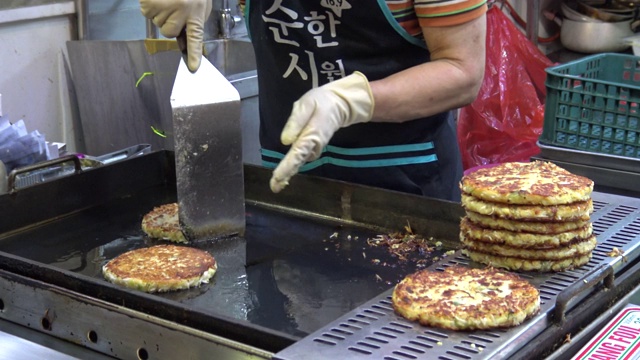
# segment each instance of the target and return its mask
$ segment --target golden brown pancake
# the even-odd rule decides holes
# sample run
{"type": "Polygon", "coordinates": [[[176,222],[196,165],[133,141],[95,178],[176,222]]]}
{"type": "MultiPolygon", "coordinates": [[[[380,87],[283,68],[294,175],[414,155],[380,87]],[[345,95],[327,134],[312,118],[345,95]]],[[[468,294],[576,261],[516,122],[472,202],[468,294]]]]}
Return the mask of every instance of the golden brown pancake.
{"type": "Polygon", "coordinates": [[[507,219],[523,221],[568,221],[589,220],[590,216],[593,211],[593,204],[591,199],[568,204],[558,205],[527,205],[509,204],[485,201],[466,194],[462,194],[461,202],[464,209],[470,211],[484,215],[507,219]]]}
{"type": "Polygon", "coordinates": [[[591,237],[593,233],[592,223],[588,222],[581,228],[573,230],[568,230],[563,232],[550,234],[530,233],[532,232],[488,229],[478,225],[471,221],[468,217],[464,217],[460,223],[460,238],[462,239],[488,243],[520,248],[538,248],[549,249],[567,245],[571,243],[587,239],[591,237]]]}
{"type": "Polygon", "coordinates": [[[538,312],[540,307],[539,291],[525,280],[514,274],[491,268],[477,269],[454,266],[441,271],[422,270],[407,276],[395,287],[392,296],[393,307],[398,314],[409,320],[425,325],[454,330],[466,330],[487,329],[516,326],[538,312]]]}
{"type": "Polygon", "coordinates": [[[591,258],[591,253],[558,260],[529,260],[516,257],[498,256],[462,248],[462,253],[468,256],[471,260],[497,268],[502,268],[514,271],[558,272],[576,268],[586,264],[591,258]]]}
{"type": "Polygon", "coordinates": [[[589,200],[593,189],[593,181],[585,177],[573,174],[566,170],[550,162],[540,161],[534,161],[527,163],[513,162],[500,164],[494,167],[480,169],[463,176],[460,185],[462,192],[481,200],[511,204],[548,205],[554,205],[569,204],[589,200]]]}
{"type": "Polygon", "coordinates": [[[162,292],[192,288],[208,282],[214,275],[217,269],[217,264],[213,256],[205,251],[185,246],[169,245],[158,245],[156,246],[129,251],[118,256],[103,266],[103,275],[110,282],[130,288],[146,292],[162,292]]]}
{"type": "Polygon", "coordinates": [[[517,232],[524,232],[542,234],[559,234],[565,232],[583,228],[591,223],[587,220],[555,222],[545,222],[523,221],[504,219],[494,217],[480,214],[469,211],[466,211],[466,217],[476,225],[485,229],[506,230],[517,232]]]}
{"type": "Polygon", "coordinates": [[[578,257],[590,254],[597,244],[595,236],[584,239],[578,239],[575,241],[561,246],[544,248],[528,248],[514,247],[502,244],[481,242],[477,241],[461,236],[460,238],[463,244],[464,248],[473,251],[493,255],[497,257],[515,257],[528,260],[560,260],[573,257],[578,257]]]}
{"type": "Polygon", "coordinates": [[[180,243],[186,243],[188,242],[183,233],[179,224],[178,205],[177,203],[170,203],[156,207],[142,218],[142,229],[149,237],[180,243]]]}

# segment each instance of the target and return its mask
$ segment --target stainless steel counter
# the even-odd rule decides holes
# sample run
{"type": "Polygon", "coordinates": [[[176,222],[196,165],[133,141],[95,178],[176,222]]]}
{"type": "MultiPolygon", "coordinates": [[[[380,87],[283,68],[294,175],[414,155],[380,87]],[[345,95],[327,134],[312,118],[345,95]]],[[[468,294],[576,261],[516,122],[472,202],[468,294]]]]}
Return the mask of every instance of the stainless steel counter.
{"type": "Polygon", "coordinates": [[[83,347],[47,335],[6,321],[0,320],[0,360],[21,360],[38,359],[59,360],[82,359],[94,359],[96,360],[113,359],[106,356],[83,347]]]}

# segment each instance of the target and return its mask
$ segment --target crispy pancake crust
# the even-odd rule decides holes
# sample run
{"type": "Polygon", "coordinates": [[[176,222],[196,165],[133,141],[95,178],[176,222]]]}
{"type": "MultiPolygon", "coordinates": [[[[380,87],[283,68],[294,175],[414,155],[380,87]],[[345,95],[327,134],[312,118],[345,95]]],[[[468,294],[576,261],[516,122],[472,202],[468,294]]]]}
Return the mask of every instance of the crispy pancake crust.
{"type": "Polygon", "coordinates": [[[544,234],[516,231],[488,229],[480,226],[474,223],[467,217],[463,217],[460,223],[460,240],[465,240],[481,242],[492,244],[505,245],[518,248],[547,249],[563,246],[582,240],[590,238],[593,233],[592,223],[588,222],[581,228],[567,231],[555,234],[544,234]]]}
{"type": "Polygon", "coordinates": [[[499,230],[507,230],[517,232],[524,232],[540,234],[560,234],[564,232],[580,229],[591,223],[587,220],[582,220],[558,222],[547,222],[521,221],[497,218],[495,217],[484,215],[469,211],[466,211],[466,217],[476,225],[481,228],[499,230]]]}
{"type": "Polygon", "coordinates": [[[461,180],[460,185],[462,192],[486,201],[514,204],[549,205],[569,204],[589,200],[593,189],[593,181],[585,177],[573,174],[566,170],[550,162],[537,161],[526,163],[511,162],[498,165],[494,167],[480,169],[464,176],[461,180]]]}
{"type": "Polygon", "coordinates": [[[588,263],[591,258],[591,253],[569,258],[557,260],[528,260],[515,257],[499,256],[466,249],[462,249],[462,253],[466,255],[473,261],[495,267],[515,271],[519,271],[558,272],[573,269],[579,267],[588,263]]]}
{"type": "Polygon", "coordinates": [[[455,330],[464,330],[487,329],[516,326],[539,311],[540,305],[539,292],[535,287],[525,280],[514,274],[491,268],[483,269],[473,269],[460,266],[454,266],[441,271],[422,270],[407,276],[395,287],[392,296],[392,303],[396,312],[407,319],[424,325],[455,330]]]}
{"type": "Polygon", "coordinates": [[[514,257],[529,260],[560,260],[573,257],[577,257],[590,254],[595,247],[597,243],[595,236],[592,236],[586,239],[579,239],[575,242],[554,248],[530,249],[513,247],[506,245],[476,241],[462,236],[460,238],[465,248],[469,250],[497,256],[514,257]]]}
{"type": "Polygon", "coordinates": [[[188,242],[183,233],[179,224],[178,205],[177,203],[171,203],[156,207],[142,218],[142,229],[149,237],[180,243],[186,243],[188,242]]]}
{"type": "Polygon", "coordinates": [[[506,219],[525,221],[566,221],[589,220],[590,216],[593,211],[593,204],[591,199],[586,200],[569,204],[540,206],[541,205],[529,205],[509,204],[485,201],[466,194],[462,194],[461,201],[463,208],[466,210],[485,215],[506,219]]]}
{"type": "Polygon", "coordinates": [[[208,252],[190,247],[171,245],[159,245],[151,247],[138,249],[126,252],[108,262],[103,268],[103,275],[110,282],[127,287],[147,292],[162,292],[196,287],[209,281],[217,269],[217,264],[214,258],[208,252]]]}

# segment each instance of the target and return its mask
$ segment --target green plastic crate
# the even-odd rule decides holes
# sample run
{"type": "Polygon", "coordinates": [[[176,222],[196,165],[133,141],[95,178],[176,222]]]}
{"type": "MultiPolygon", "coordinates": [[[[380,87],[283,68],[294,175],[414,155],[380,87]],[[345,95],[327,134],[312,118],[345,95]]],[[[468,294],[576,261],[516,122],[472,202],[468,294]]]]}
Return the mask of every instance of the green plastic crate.
{"type": "Polygon", "coordinates": [[[539,139],[540,143],[592,152],[635,158],[640,158],[640,57],[624,54],[606,53],[586,57],[579,60],[546,69],[547,76],[546,85],[547,90],[543,131],[539,139]]]}

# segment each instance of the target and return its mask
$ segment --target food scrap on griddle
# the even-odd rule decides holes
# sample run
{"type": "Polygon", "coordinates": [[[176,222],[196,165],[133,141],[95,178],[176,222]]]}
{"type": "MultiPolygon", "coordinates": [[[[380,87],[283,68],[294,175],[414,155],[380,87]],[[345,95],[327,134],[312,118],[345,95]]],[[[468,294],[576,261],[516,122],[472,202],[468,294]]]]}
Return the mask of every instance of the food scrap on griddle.
{"type": "Polygon", "coordinates": [[[424,256],[434,251],[436,247],[442,246],[440,242],[435,242],[432,237],[426,238],[414,233],[409,223],[404,228],[404,232],[396,232],[388,234],[382,234],[378,235],[374,238],[367,239],[367,244],[374,247],[386,247],[388,251],[391,255],[396,257],[402,262],[408,261],[412,255],[418,255],[421,257],[416,261],[418,265],[427,263],[427,259],[424,256]]]}

